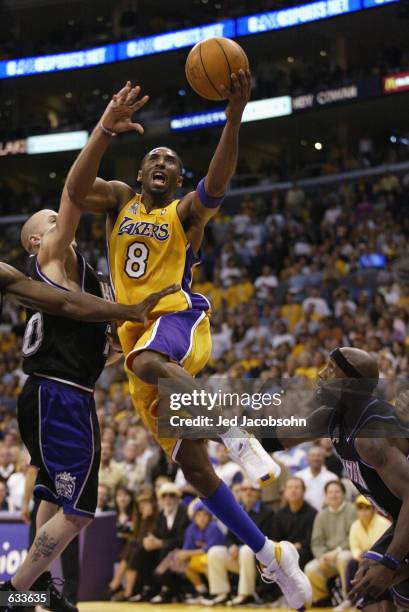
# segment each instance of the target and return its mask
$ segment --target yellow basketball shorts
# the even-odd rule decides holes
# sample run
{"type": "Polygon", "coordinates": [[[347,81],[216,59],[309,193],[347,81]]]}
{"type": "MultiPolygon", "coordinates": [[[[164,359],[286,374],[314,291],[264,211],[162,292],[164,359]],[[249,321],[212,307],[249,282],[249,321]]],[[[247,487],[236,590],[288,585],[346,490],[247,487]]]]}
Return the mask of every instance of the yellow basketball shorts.
{"type": "Polygon", "coordinates": [[[167,356],[171,362],[179,364],[193,376],[203,369],[210,357],[211,351],[211,339],[209,317],[205,311],[188,310],[162,315],[145,329],[126,356],[125,367],[130,382],[130,392],[134,406],[144,424],[164,451],[174,459],[182,440],[174,438],[160,438],[157,431],[157,423],[155,417],[149,413],[149,408],[158,396],[157,387],[146,383],[136,376],[132,371],[132,364],[135,357],[139,352],[146,350],[154,351],[167,356]]]}

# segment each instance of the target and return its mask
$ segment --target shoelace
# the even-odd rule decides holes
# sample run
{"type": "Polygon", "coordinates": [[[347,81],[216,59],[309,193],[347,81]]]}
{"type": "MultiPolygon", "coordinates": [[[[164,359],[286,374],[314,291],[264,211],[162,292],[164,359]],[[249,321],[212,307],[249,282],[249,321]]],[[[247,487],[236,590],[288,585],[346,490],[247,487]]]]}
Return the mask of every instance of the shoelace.
{"type": "Polygon", "coordinates": [[[60,597],[64,597],[62,593],[57,587],[63,588],[65,584],[65,580],[61,578],[57,577],[50,577],[45,580],[46,583],[49,588],[49,590],[55,592],[53,593],[57,593],[60,597]]]}
{"type": "Polygon", "coordinates": [[[270,576],[268,578],[264,573],[267,568],[263,568],[260,563],[256,560],[256,565],[258,572],[259,570],[261,580],[265,583],[268,584],[275,583],[276,581],[276,573],[275,571],[271,571],[269,572],[270,576]]]}

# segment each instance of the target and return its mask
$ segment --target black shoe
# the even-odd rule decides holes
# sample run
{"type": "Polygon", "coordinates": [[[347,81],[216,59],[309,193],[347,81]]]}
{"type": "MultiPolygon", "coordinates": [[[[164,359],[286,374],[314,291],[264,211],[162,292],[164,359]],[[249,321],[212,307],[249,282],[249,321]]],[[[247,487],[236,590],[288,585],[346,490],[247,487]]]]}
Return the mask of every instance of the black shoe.
{"type": "Polygon", "coordinates": [[[168,604],[173,602],[173,595],[170,590],[166,588],[162,588],[160,593],[151,599],[150,598],[150,603],[157,604],[168,604]]]}
{"type": "Polygon", "coordinates": [[[133,602],[137,603],[142,602],[147,602],[151,600],[153,596],[153,593],[151,588],[150,587],[144,586],[141,592],[135,594],[128,599],[129,602],[133,602]]]}
{"type": "Polygon", "coordinates": [[[229,599],[229,594],[227,593],[223,593],[221,594],[211,595],[207,597],[202,597],[201,600],[201,605],[208,606],[214,606],[223,605],[227,603],[229,599]]]}
{"type": "Polygon", "coordinates": [[[63,581],[57,578],[53,578],[50,572],[44,572],[35,582],[31,587],[31,591],[49,591],[50,595],[50,606],[42,606],[42,608],[53,612],[79,612],[77,607],[68,601],[68,599],[57,589],[56,584],[63,586],[63,581]]]}

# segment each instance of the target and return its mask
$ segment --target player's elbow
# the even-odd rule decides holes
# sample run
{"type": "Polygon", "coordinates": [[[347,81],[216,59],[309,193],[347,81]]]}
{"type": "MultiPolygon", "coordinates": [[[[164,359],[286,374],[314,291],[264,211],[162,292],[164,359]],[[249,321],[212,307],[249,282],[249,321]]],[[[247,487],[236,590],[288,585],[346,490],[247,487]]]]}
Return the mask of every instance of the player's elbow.
{"type": "Polygon", "coordinates": [[[82,209],[85,203],[85,198],[83,194],[81,194],[79,190],[74,186],[67,183],[64,190],[63,194],[62,199],[66,199],[72,205],[82,209]]]}

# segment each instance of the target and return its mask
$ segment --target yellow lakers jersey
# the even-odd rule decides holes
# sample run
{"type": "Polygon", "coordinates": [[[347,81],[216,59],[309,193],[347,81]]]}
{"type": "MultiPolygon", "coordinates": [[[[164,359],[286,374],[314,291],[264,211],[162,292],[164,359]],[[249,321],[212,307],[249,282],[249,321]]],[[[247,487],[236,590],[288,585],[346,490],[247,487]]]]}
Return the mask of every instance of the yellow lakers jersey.
{"type": "MultiPolygon", "coordinates": [[[[141,194],[136,194],[120,211],[108,242],[110,270],[116,301],[127,304],[136,304],[152,293],[175,283],[182,285],[179,292],[163,297],[151,313],[150,318],[155,319],[164,314],[188,309],[207,310],[211,307],[206,297],[191,291],[192,267],[199,262],[188,242],[177,212],[178,199],[173,201],[167,206],[147,212],[141,200],[141,194]]],[[[127,322],[126,327],[131,327],[132,323],[127,322]]]]}

